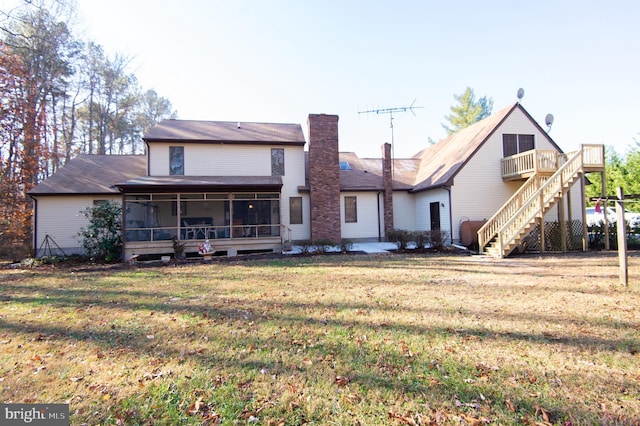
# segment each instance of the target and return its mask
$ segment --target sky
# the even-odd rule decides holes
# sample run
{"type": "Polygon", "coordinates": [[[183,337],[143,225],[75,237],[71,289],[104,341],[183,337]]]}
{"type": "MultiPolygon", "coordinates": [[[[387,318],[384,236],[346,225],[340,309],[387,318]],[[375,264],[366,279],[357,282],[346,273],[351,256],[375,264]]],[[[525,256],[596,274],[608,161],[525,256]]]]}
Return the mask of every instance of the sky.
{"type": "Polygon", "coordinates": [[[640,34],[637,30],[640,2],[591,0],[487,1],[331,0],[77,0],[77,26],[83,39],[98,42],[110,53],[131,56],[132,69],[143,89],[152,89],[170,101],[181,119],[299,123],[307,136],[307,116],[312,113],[338,114],[340,151],[354,151],[361,157],[379,157],[382,143],[393,141],[395,157],[410,157],[428,145],[429,138],[437,141],[447,136],[442,124],[455,101],[453,97],[471,86],[477,96],[493,98],[495,112],[516,102],[518,88],[524,88],[523,106],[544,129],[548,112],[555,117],[549,136],[565,151],[575,150],[582,143],[606,144],[622,155],[640,139],[640,50],[640,34]],[[365,112],[394,108],[392,133],[390,113],[365,112]],[[400,111],[413,104],[414,110],[400,111]]]}

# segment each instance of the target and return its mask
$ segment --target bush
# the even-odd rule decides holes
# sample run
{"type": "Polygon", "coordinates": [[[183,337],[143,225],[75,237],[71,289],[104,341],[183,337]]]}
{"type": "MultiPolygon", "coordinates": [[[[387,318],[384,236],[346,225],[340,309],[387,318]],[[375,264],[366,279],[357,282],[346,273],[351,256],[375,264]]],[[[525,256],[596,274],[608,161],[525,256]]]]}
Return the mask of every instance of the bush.
{"type": "Polygon", "coordinates": [[[400,250],[405,250],[410,242],[414,242],[419,250],[423,249],[427,246],[437,249],[442,249],[445,241],[448,235],[447,231],[438,230],[420,231],[411,231],[396,229],[386,234],[387,241],[397,243],[400,250]]]}
{"type": "Polygon", "coordinates": [[[108,201],[88,208],[80,212],[89,219],[89,224],[86,229],[82,227],[78,235],[81,239],[82,246],[88,256],[94,259],[110,262],[120,260],[122,251],[121,228],[122,207],[119,203],[112,201],[108,201]]]}
{"type": "Polygon", "coordinates": [[[412,239],[411,232],[406,230],[396,229],[391,230],[393,231],[387,232],[386,237],[388,242],[394,242],[398,244],[398,249],[406,249],[407,245],[412,239]]]}
{"type": "MultiPolygon", "coordinates": [[[[604,222],[600,221],[599,223],[590,225],[587,226],[590,247],[600,249],[605,248],[605,227],[604,222]]],[[[628,249],[636,249],[640,248],[640,227],[637,226],[633,227],[628,223],[625,231],[628,249]]],[[[608,226],[610,249],[617,250],[618,246],[617,235],[617,222],[612,222],[608,226]]]]}
{"type": "Polygon", "coordinates": [[[354,245],[354,244],[351,240],[343,238],[340,243],[340,248],[343,253],[346,253],[352,250],[354,245]]]}

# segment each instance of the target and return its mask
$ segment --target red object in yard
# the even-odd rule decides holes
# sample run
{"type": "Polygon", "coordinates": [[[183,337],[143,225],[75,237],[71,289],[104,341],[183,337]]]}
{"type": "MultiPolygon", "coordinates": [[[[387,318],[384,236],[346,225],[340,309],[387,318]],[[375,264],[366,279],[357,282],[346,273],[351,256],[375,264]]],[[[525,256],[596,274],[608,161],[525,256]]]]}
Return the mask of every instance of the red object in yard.
{"type": "Polygon", "coordinates": [[[486,219],[481,221],[465,221],[461,223],[460,234],[460,240],[462,244],[467,247],[478,244],[478,236],[477,231],[486,223],[486,219]]]}

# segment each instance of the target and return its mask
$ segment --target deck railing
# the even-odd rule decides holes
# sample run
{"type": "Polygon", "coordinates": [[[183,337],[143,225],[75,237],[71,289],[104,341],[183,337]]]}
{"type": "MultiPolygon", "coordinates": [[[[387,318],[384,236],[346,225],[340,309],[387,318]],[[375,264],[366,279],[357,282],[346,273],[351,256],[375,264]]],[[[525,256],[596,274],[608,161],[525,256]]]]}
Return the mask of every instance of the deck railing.
{"type": "Polygon", "coordinates": [[[180,240],[184,241],[193,240],[206,240],[242,238],[265,238],[280,237],[281,224],[262,224],[260,225],[244,225],[220,226],[202,225],[183,227],[145,227],[127,228],[125,234],[125,240],[129,242],[140,241],[166,241],[176,237],[180,240]]]}
{"type": "Polygon", "coordinates": [[[605,156],[604,145],[586,144],[582,144],[582,157],[583,167],[588,168],[593,168],[600,169],[604,168],[605,162],[605,156]]]}
{"type": "Polygon", "coordinates": [[[535,149],[501,159],[502,173],[502,177],[505,178],[531,175],[539,173],[554,173],[560,165],[559,152],[555,150],[537,150],[535,149]]]}

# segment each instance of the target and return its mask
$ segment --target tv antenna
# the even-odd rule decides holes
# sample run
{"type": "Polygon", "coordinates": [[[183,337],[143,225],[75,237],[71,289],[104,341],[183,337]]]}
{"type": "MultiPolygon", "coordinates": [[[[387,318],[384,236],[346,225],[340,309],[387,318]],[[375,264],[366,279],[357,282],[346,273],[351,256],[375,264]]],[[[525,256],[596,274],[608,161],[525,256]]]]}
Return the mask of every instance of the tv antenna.
{"type": "Polygon", "coordinates": [[[401,113],[409,111],[415,116],[416,116],[414,109],[420,109],[424,107],[420,107],[414,106],[416,99],[408,106],[387,108],[367,110],[363,111],[359,111],[358,114],[375,114],[379,115],[384,114],[388,114],[390,119],[391,139],[392,158],[395,158],[394,149],[395,145],[394,140],[394,126],[393,122],[394,118],[394,113],[401,113]]]}

